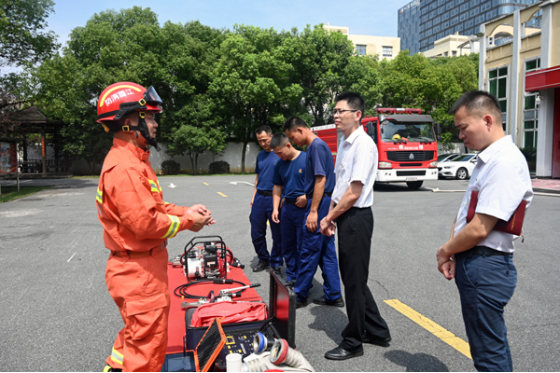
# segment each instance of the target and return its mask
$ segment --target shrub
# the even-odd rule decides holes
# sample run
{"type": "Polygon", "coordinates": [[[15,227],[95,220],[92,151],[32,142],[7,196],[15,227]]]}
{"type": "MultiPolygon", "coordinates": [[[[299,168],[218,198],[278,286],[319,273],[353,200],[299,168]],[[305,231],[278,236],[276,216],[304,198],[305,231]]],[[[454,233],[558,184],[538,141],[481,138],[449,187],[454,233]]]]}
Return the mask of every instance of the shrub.
{"type": "Polygon", "coordinates": [[[164,175],[175,175],[179,173],[180,171],[180,164],[177,162],[173,160],[167,160],[162,163],[162,171],[164,175]]]}
{"type": "Polygon", "coordinates": [[[217,162],[212,162],[209,166],[209,173],[212,174],[221,174],[230,173],[230,166],[228,162],[224,161],[215,161],[217,162]]]}
{"type": "Polygon", "coordinates": [[[523,154],[527,160],[528,162],[537,160],[536,159],[536,157],[537,149],[534,147],[527,147],[523,148],[520,148],[520,150],[523,154]]]}

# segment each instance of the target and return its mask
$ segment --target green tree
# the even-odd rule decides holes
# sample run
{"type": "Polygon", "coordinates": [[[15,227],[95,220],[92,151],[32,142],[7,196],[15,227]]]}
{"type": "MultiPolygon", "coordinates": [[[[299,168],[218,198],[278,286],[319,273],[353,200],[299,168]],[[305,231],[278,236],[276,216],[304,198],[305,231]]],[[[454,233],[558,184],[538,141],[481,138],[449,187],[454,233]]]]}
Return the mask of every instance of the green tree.
{"type": "Polygon", "coordinates": [[[18,123],[12,122],[10,114],[16,110],[25,106],[29,101],[29,86],[31,81],[28,70],[35,64],[50,56],[58,46],[54,32],[45,30],[47,26],[46,18],[53,10],[54,1],[50,0],[0,0],[0,68],[7,66],[24,68],[24,72],[13,72],[0,76],[0,135],[19,136],[18,123]]]}
{"type": "Polygon", "coordinates": [[[190,119],[188,124],[181,124],[170,132],[167,152],[172,156],[188,154],[193,166],[193,174],[196,176],[198,168],[198,156],[206,151],[210,151],[214,153],[219,153],[224,151],[226,147],[226,135],[222,128],[216,125],[219,120],[216,116],[212,101],[203,94],[195,99],[194,103],[194,107],[191,105],[190,119]]]}
{"type": "Polygon", "coordinates": [[[381,107],[408,107],[421,108],[425,113],[433,115],[434,121],[441,124],[443,131],[454,133],[453,118],[448,112],[452,105],[464,92],[477,88],[478,80],[476,71],[477,67],[472,57],[465,56],[439,59],[435,60],[428,59],[419,53],[410,57],[406,51],[401,51],[393,61],[381,61],[379,65],[382,82],[382,92],[381,107]]]}
{"type": "MultiPolygon", "coordinates": [[[[286,35],[280,48],[280,56],[287,63],[292,65],[290,80],[292,84],[300,86],[302,90],[302,104],[292,108],[297,111],[293,114],[300,114],[310,125],[317,126],[332,122],[332,116],[329,109],[332,104],[334,98],[343,88],[342,80],[345,74],[351,72],[352,68],[346,71],[351,56],[355,54],[354,47],[347,37],[338,31],[330,33],[323,29],[322,23],[312,29],[309,25],[299,34],[295,28],[291,33],[286,35]]],[[[346,87],[350,84],[346,82],[346,87]]]]}
{"type": "Polygon", "coordinates": [[[302,96],[302,90],[299,85],[290,82],[290,74],[292,67],[285,59],[279,58],[279,48],[286,33],[278,33],[273,29],[264,29],[250,26],[236,25],[233,32],[227,35],[220,49],[220,58],[212,73],[212,80],[209,87],[209,94],[214,97],[226,121],[229,134],[242,141],[242,172],[245,172],[245,156],[247,144],[254,136],[255,129],[261,125],[269,125],[274,128],[280,127],[285,118],[285,114],[289,112],[288,108],[296,106],[302,96]]]}
{"type": "Polygon", "coordinates": [[[164,142],[174,140],[170,135],[184,123],[194,126],[194,122],[207,123],[203,117],[189,124],[191,112],[200,113],[195,98],[207,89],[209,72],[212,55],[206,55],[210,44],[217,48],[223,33],[201,25],[197,22],[184,25],[168,23],[160,27],[156,14],[148,8],[135,7],[117,12],[113,10],[97,13],[82,27],[75,28],[72,32],[67,47],[63,48],[62,56],[56,56],[42,64],[35,73],[40,83],[37,99],[49,116],[62,119],[66,124],[63,134],[65,143],[64,151],[76,157],[84,157],[93,168],[102,161],[111,144],[111,136],[104,133],[101,126],[95,122],[97,99],[104,88],[118,81],[132,81],[147,87],[153,85],[164,101],[163,112],[157,119],[160,124],[159,139],[164,142]]]}
{"type": "Polygon", "coordinates": [[[19,66],[30,63],[36,63],[51,55],[58,46],[56,42],[56,36],[53,31],[44,32],[47,25],[46,19],[53,10],[54,2],[51,0],[0,0],[0,67],[6,65],[19,66]]]}

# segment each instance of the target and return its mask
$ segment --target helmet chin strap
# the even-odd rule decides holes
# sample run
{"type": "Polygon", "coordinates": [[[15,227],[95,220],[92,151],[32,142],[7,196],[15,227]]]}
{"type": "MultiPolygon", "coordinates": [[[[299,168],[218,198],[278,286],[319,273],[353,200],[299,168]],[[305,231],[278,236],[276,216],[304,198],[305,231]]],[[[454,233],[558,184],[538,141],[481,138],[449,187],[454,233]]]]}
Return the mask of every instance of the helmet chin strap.
{"type": "Polygon", "coordinates": [[[160,149],[156,141],[156,139],[150,136],[149,130],[145,120],[145,112],[141,111],[139,113],[139,117],[138,130],[142,136],[146,139],[149,145],[151,145],[159,152],[160,149]]]}

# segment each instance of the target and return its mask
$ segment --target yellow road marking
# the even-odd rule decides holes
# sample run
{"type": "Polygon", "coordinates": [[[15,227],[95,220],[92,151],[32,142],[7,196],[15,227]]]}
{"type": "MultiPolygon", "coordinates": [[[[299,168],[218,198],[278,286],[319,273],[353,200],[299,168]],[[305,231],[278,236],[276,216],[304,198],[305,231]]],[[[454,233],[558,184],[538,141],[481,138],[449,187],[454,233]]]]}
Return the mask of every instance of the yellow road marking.
{"type": "Polygon", "coordinates": [[[209,186],[209,184],[205,182],[202,183],[205,184],[207,186],[209,186]]]}
{"type": "Polygon", "coordinates": [[[270,224],[268,220],[266,222],[268,227],[269,225],[270,227],[270,224]]]}
{"type": "Polygon", "coordinates": [[[472,359],[468,343],[463,340],[428,318],[414,310],[405,304],[396,299],[383,301],[404,315],[424,328],[449,345],[469,358],[472,359]]]}
{"type": "Polygon", "coordinates": [[[228,196],[220,192],[216,192],[223,197],[227,197],[228,196]]]}

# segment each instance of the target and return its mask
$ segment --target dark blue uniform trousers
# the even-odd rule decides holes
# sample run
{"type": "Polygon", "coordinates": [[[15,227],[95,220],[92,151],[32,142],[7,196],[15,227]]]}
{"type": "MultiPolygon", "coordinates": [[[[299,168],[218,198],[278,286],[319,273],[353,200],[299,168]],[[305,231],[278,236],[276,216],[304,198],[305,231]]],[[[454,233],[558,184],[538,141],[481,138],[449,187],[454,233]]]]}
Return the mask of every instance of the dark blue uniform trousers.
{"type": "Polygon", "coordinates": [[[259,260],[269,262],[273,268],[279,267],[283,265],[280,224],[274,223],[271,218],[272,212],[272,196],[266,196],[256,193],[253,203],[250,216],[251,228],[251,236],[254,247],[259,260]],[[273,246],[270,255],[268,251],[266,239],[267,220],[269,221],[272,233],[273,246]]]}
{"type": "Polygon", "coordinates": [[[504,308],[512,297],[517,283],[517,272],[513,262],[513,255],[496,255],[492,256],[478,255],[467,256],[456,255],[456,282],[460,295],[463,317],[471,353],[475,367],[479,371],[513,371],[512,359],[507,337],[507,331],[504,319],[504,308]]]}
{"type": "Polygon", "coordinates": [[[310,232],[305,225],[311,207],[312,199],[308,200],[305,216],[303,223],[303,237],[302,248],[300,254],[300,266],[298,275],[294,289],[297,295],[297,299],[302,301],[307,299],[309,291],[312,286],[313,278],[318,266],[321,268],[322,273],[324,294],[327,301],[333,301],[341,296],[341,290],[340,281],[334,236],[330,237],[325,236],[320,233],[320,221],[327,215],[331,201],[331,197],[324,197],[319,205],[318,214],[318,229],[314,232],[310,232]]]}
{"type": "Polygon", "coordinates": [[[281,214],[282,251],[286,265],[286,276],[288,281],[296,281],[299,268],[299,258],[303,240],[303,225],[306,209],[295,206],[285,202],[282,207],[281,214]]]}

